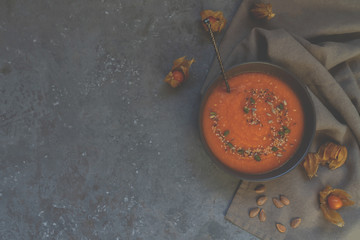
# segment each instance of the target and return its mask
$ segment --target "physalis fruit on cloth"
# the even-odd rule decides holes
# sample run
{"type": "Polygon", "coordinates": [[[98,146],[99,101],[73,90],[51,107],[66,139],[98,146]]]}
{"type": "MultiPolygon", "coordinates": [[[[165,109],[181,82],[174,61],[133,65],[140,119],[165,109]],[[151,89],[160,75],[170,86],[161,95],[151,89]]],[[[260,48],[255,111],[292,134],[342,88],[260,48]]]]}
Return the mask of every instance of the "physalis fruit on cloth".
{"type": "Polygon", "coordinates": [[[324,165],[328,164],[328,167],[332,170],[336,169],[344,164],[347,158],[348,153],[346,147],[336,144],[332,142],[328,142],[320,146],[320,147],[317,153],[308,153],[303,163],[303,166],[307,174],[310,179],[316,175],[319,165],[324,165]]]}
{"type": "Polygon", "coordinates": [[[268,20],[272,19],[275,15],[272,11],[272,5],[269,3],[257,3],[259,4],[255,4],[255,6],[250,10],[253,16],[258,19],[264,19],[266,18],[268,20]]]}
{"type": "Polygon", "coordinates": [[[164,80],[166,82],[172,86],[174,88],[178,86],[189,77],[189,69],[192,64],[195,60],[194,59],[188,60],[186,60],[184,55],[184,57],[179,58],[174,61],[171,70],[167,75],[164,80]]]}
{"type": "Polygon", "coordinates": [[[336,210],[337,210],[343,207],[354,205],[354,201],[350,200],[351,196],[346,192],[344,190],[338,189],[334,189],[330,186],[326,186],[326,188],[321,191],[320,190],[319,196],[320,194],[320,207],[323,213],[325,218],[332,223],[340,227],[343,227],[345,223],[343,219],[340,215],[336,210]]]}
{"type": "MultiPolygon", "coordinates": [[[[220,11],[205,10],[200,13],[201,17],[202,22],[203,21],[207,18],[209,19],[211,26],[212,31],[215,32],[219,32],[224,28],[226,24],[226,20],[223,15],[224,14],[220,11]]],[[[203,23],[204,28],[208,31],[208,29],[207,25],[203,23]]]]}

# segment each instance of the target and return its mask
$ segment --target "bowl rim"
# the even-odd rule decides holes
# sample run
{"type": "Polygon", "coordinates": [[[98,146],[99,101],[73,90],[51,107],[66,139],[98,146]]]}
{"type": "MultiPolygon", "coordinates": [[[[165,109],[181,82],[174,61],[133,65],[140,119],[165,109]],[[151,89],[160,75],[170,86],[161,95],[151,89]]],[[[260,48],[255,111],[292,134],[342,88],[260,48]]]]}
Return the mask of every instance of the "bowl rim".
{"type": "Polygon", "coordinates": [[[255,72],[268,74],[277,77],[291,87],[300,101],[304,111],[304,133],[300,144],[296,152],[292,156],[292,157],[279,167],[267,172],[259,174],[253,174],[243,173],[235,170],[226,165],[217,158],[212,152],[205,139],[202,126],[204,107],[208,97],[213,89],[218,83],[219,81],[223,81],[223,75],[218,76],[216,80],[210,83],[206,88],[201,98],[198,121],[201,142],[208,155],[217,166],[230,174],[243,180],[256,182],[263,181],[268,181],[284,175],[290,172],[300,164],[307,154],[315,135],[316,125],[316,118],[314,104],[306,85],[302,82],[290,72],[284,68],[274,64],[266,62],[257,61],[255,62],[247,62],[235,66],[226,71],[226,75],[229,79],[239,74],[255,72]]]}

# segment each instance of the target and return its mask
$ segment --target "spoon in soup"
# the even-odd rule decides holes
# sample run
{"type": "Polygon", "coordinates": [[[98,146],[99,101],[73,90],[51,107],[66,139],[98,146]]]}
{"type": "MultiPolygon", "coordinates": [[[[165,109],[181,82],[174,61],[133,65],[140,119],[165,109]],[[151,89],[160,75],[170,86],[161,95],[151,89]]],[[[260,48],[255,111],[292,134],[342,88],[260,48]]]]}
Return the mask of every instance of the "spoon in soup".
{"type": "Polygon", "coordinates": [[[202,21],[205,23],[209,30],[210,35],[212,42],[213,45],[217,56],[217,59],[219,63],[223,77],[224,81],[225,81],[226,89],[227,92],[230,93],[230,87],[228,83],[225,71],[223,65],[219,50],[216,43],[213,32],[211,28],[211,25],[210,20],[211,19],[207,18],[202,21]]]}

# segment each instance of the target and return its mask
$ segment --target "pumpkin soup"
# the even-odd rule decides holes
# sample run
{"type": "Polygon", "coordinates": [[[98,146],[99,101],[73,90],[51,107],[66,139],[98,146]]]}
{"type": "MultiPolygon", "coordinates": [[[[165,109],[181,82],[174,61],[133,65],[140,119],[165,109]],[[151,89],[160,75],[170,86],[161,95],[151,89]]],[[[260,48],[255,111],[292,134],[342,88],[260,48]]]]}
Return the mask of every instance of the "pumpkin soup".
{"type": "Polygon", "coordinates": [[[301,141],[304,129],[304,116],[302,106],[294,91],[285,83],[276,77],[262,73],[257,73],[244,73],[231,78],[229,81],[231,92],[227,94],[224,84],[219,82],[217,86],[211,92],[205,104],[202,120],[202,127],[205,140],[213,153],[219,160],[229,167],[240,172],[252,174],[260,174],[268,172],[277,168],[284,164],[296,151],[301,141]]]}

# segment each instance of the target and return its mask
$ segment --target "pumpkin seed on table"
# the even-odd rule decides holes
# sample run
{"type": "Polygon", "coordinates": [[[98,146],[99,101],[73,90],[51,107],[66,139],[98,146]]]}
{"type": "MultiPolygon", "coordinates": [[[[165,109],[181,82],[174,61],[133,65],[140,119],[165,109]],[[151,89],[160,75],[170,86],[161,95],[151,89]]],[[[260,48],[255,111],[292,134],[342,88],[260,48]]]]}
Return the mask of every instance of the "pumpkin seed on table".
{"type": "Polygon", "coordinates": [[[266,192],[264,191],[266,190],[264,185],[262,184],[258,185],[257,185],[254,190],[255,190],[256,193],[259,194],[266,192]]]}
{"type": "Polygon", "coordinates": [[[290,204],[290,201],[286,196],[282,195],[280,196],[280,200],[285,206],[286,204],[286,206],[290,204]]]}
{"type": "Polygon", "coordinates": [[[281,233],[282,233],[286,232],[286,228],[283,224],[279,223],[277,223],[276,226],[277,230],[281,233]]]}
{"type": "Polygon", "coordinates": [[[264,209],[261,209],[259,215],[259,220],[262,222],[266,221],[266,214],[264,209]]]}
{"type": "Polygon", "coordinates": [[[264,205],[268,198],[264,195],[263,195],[259,197],[258,196],[256,203],[257,201],[257,205],[261,206],[264,205]]]}
{"type": "Polygon", "coordinates": [[[290,226],[293,228],[297,228],[301,223],[301,218],[299,217],[295,217],[297,218],[293,218],[290,223],[290,226]]]}
{"type": "Polygon", "coordinates": [[[275,197],[272,199],[274,204],[277,208],[281,208],[285,206],[284,205],[278,198],[275,197]]]}
{"type": "Polygon", "coordinates": [[[259,213],[260,212],[260,208],[256,207],[257,208],[252,208],[249,212],[249,217],[252,218],[256,217],[259,213]]]}

